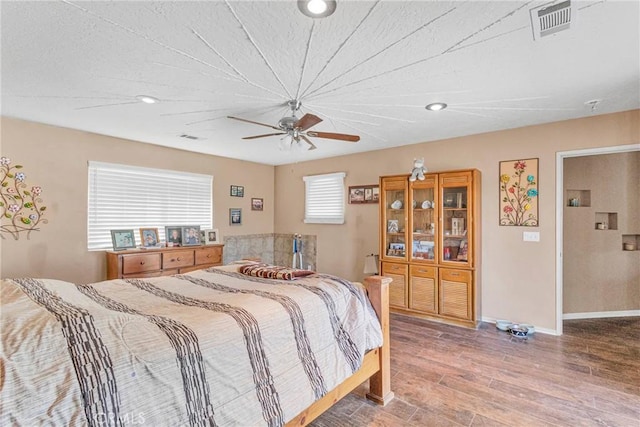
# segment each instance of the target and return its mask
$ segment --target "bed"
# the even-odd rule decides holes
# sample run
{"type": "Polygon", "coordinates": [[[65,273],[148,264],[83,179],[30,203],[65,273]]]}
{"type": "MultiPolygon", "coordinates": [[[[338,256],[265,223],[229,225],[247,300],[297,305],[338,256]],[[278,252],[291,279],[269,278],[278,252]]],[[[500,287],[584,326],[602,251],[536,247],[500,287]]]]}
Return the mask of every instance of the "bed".
{"type": "MultiPolygon", "coordinates": [[[[280,274],[268,279],[255,265],[235,264],[171,276],[107,281],[84,285],[48,279],[3,279],[0,290],[0,318],[2,327],[0,357],[0,425],[177,425],[259,426],[306,425],[361,383],[369,379],[369,399],[383,405],[393,398],[389,383],[388,278],[376,276],[365,279],[366,293],[362,285],[324,274],[280,274]]],[[[273,271],[273,267],[263,266],[263,271],[273,271]]]]}

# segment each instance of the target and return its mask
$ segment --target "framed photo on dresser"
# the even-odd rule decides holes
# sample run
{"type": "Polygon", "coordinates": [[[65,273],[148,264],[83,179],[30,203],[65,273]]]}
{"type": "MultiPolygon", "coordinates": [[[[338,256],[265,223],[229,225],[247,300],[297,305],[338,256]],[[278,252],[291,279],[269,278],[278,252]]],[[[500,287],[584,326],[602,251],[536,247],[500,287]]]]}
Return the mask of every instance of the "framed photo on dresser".
{"type": "Polygon", "coordinates": [[[181,246],[182,242],[182,226],[166,226],[165,229],[166,242],[168,247],[177,246],[181,246]]]}
{"type": "Polygon", "coordinates": [[[193,225],[191,226],[182,226],[182,246],[192,246],[201,244],[200,239],[200,225],[193,225]]]}
{"type": "Polygon", "coordinates": [[[115,251],[135,248],[136,246],[135,238],[133,230],[124,229],[122,230],[111,230],[111,233],[113,248],[115,251]]]}
{"type": "Polygon", "coordinates": [[[140,228],[140,232],[141,242],[142,247],[155,247],[159,244],[158,232],[158,228],[140,228]]]}
{"type": "Polygon", "coordinates": [[[203,229],[205,230],[201,230],[201,243],[206,245],[219,244],[221,241],[221,237],[218,229],[203,229]]]}

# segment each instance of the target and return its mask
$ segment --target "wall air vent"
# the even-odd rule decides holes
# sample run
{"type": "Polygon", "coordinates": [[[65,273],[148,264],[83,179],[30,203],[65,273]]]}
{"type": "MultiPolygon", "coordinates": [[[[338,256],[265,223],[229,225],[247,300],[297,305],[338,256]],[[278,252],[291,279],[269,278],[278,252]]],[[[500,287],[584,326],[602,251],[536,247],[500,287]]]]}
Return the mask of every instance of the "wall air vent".
{"type": "Polygon", "coordinates": [[[180,138],[183,138],[193,140],[199,140],[200,138],[198,137],[186,134],[182,134],[181,133],[180,138]]]}
{"type": "Polygon", "coordinates": [[[531,21],[534,40],[538,40],[543,37],[557,33],[561,31],[568,30],[575,19],[575,7],[570,0],[567,0],[562,2],[549,4],[536,8],[530,10],[531,21]]]}

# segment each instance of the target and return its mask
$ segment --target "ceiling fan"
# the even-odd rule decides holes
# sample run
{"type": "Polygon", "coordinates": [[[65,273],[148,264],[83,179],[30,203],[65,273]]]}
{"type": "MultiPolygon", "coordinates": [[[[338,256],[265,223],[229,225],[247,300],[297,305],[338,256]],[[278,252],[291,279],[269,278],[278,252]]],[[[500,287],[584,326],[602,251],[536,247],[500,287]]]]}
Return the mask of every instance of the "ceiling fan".
{"type": "Polygon", "coordinates": [[[296,116],[296,112],[298,112],[302,104],[299,100],[291,100],[286,103],[291,110],[291,116],[286,116],[279,120],[276,126],[266,124],[246,119],[231,116],[227,116],[228,118],[254,124],[271,128],[279,132],[275,133],[263,134],[241,138],[246,140],[274,136],[283,135],[291,137],[290,144],[299,143],[301,139],[309,145],[308,150],[313,150],[317,148],[308,137],[314,137],[338,140],[349,142],[356,142],[360,140],[360,137],[356,135],[312,131],[308,129],[323,121],[322,119],[312,114],[307,113],[299,119],[296,116]]]}

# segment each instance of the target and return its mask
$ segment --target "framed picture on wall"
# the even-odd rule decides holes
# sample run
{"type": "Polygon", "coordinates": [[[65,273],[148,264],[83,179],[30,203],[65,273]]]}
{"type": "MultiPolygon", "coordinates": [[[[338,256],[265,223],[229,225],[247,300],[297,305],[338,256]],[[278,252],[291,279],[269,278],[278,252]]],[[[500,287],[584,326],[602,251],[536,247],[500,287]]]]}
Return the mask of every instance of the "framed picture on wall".
{"type": "Polygon", "coordinates": [[[232,185],[230,187],[230,196],[237,197],[244,197],[244,186],[232,185]]]}
{"type": "Polygon", "coordinates": [[[257,211],[262,211],[263,209],[263,199],[261,198],[252,198],[251,201],[251,209],[257,211]]]}
{"type": "Polygon", "coordinates": [[[379,185],[364,185],[360,186],[350,186],[348,195],[349,197],[348,203],[352,204],[361,204],[378,203],[379,199],[379,185]]]}
{"type": "Polygon", "coordinates": [[[230,225],[241,225],[242,223],[242,209],[240,208],[230,208],[229,211],[229,221],[230,225]]]}
{"type": "Polygon", "coordinates": [[[532,158],[503,161],[499,161],[499,226],[520,226],[535,227],[539,226],[539,219],[538,158],[532,158]]]}
{"type": "Polygon", "coordinates": [[[132,230],[125,229],[123,230],[111,230],[111,234],[113,247],[113,250],[123,250],[137,247],[136,246],[134,231],[132,230]]]}

